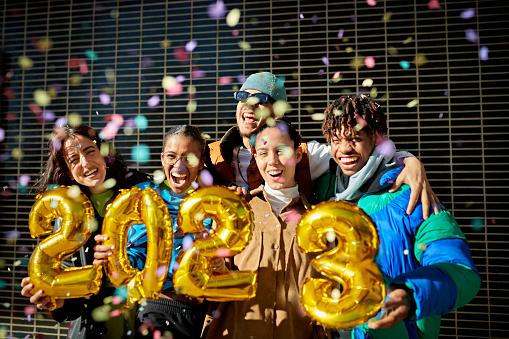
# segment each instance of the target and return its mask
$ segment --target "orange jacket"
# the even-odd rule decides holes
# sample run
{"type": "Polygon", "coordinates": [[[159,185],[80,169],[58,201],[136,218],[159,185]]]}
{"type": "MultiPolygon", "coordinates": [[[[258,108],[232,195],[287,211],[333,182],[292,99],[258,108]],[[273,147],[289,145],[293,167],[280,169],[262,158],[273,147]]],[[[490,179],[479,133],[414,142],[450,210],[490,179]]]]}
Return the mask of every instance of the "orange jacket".
{"type": "MultiPolygon", "coordinates": [[[[208,144],[209,148],[209,159],[207,159],[207,165],[212,164],[215,168],[219,177],[215,184],[229,185],[236,182],[236,166],[233,162],[233,150],[238,146],[243,145],[243,141],[236,126],[228,130],[221,140],[208,144]]],[[[302,192],[310,202],[311,200],[312,190],[312,186],[307,145],[304,141],[298,146],[301,147],[303,154],[302,160],[297,164],[295,177],[301,194],[302,192]]],[[[260,186],[264,181],[257,167],[254,156],[252,156],[250,164],[247,169],[247,180],[249,185],[249,189],[252,190],[260,186]]]]}

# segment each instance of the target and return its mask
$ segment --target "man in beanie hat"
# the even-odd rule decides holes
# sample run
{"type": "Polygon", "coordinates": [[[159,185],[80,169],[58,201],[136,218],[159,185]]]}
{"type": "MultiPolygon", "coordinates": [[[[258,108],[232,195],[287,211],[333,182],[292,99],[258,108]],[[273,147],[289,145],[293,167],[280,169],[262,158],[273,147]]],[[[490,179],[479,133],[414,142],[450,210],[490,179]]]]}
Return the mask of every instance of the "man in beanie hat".
{"type": "MultiPolygon", "coordinates": [[[[266,123],[268,118],[276,118],[273,105],[276,101],[287,101],[287,96],[284,81],[269,72],[261,72],[250,75],[246,80],[239,91],[234,93],[234,98],[238,101],[236,113],[237,125],[228,130],[221,140],[210,144],[206,162],[207,168],[211,170],[217,184],[240,186],[239,192],[248,192],[259,187],[264,182],[251,151],[251,139],[266,123]]],[[[312,195],[312,181],[328,171],[330,157],[330,145],[323,145],[315,141],[299,144],[303,154],[302,160],[297,164],[295,177],[300,192],[304,194],[310,202],[314,202],[312,195]]],[[[437,214],[439,201],[434,194],[429,185],[422,163],[407,152],[397,152],[396,157],[405,157],[405,168],[393,185],[394,191],[405,182],[412,187],[412,197],[409,202],[407,213],[412,212],[420,195],[423,205],[423,213],[426,218],[429,212],[430,200],[437,214]]]]}

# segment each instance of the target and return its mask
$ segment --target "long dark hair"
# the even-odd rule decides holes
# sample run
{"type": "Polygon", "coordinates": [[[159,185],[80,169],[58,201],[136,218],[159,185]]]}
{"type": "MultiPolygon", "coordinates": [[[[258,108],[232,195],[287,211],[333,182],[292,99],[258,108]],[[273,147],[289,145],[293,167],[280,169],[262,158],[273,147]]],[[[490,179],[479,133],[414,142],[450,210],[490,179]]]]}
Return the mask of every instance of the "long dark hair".
{"type": "MultiPolygon", "coordinates": [[[[94,142],[100,150],[103,142],[100,138],[96,130],[86,125],[79,125],[77,126],[67,126],[55,128],[51,139],[48,144],[48,160],[41,172],[40,178],[34,187],[38,193],[42,193],[46,191],[50,185],[78,185],[85,194],[90,195],[89,188],[79,184],[71,179],[69,170],[65,161],[64,152],[64,147],[65,143],[68,139],[80,135],[88,138],[94,142]]],[[[116,180],[116,184],[113,190],[126,179],[127,168],[120,154],[108,142],[108,155],[104,157],[107,167],[106,176],[105,180],[112,178],[116,180]]]]}

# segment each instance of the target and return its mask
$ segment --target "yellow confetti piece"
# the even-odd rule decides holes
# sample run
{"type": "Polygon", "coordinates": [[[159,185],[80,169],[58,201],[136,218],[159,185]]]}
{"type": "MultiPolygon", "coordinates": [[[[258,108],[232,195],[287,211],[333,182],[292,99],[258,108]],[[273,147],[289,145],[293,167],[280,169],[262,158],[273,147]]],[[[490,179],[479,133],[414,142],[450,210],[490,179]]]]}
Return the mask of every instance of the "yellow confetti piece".
{"type": "Polygon", "coordinates": [[[281,151],[282,158],[283,157],[289,160],[294,154],[294,150],[290,147],[289,146],[284,144],[281,144],[276,147],[281,151]]]}
{"type": "Polygon", "coordinates": [[[115,9],[114,9],[110,11],[110,15],[113,19],[117,19],[119,16],[119,11],[115,9]]]}
{"type": "Polygon", "coordinates": [[[40,51],[47,51],[51,49],[53,45],[53,43],[52,39],[48,38],[41,38],[39,42],[39,47],[40,51]]]}
{"type": "Polygon", "coordinates": [[[331,242],[335,242],[336,238],[336,236],[334,232],[332,231],[328,232],[327,231],[326,237],[327,241],[333,243],[331,242]]]}
{"type": "Polygon", "coordinates": [[[197,106],[197,102],[194,100],[190,100],[187,105],[186,108],[187,112],[192,113],[196,111],[197,106]]]}
{"type": "Polygon", "coordinates": [[[77,113],[72,113],[67,116],[68,123],[69,125],[73,126],[77,126],[81,124],[82,123],[82,119],[80,115],[77,113]]]}
{"type": "Polygon", "coordinates": [[[410,36],[406,38],[403,42],[403,44],[407,44],[412,42],[413,41],[413,37],[410,36]]]}
{"type": "Polygon", "coordinates": [[[177,81],[175,77],[171,76],[164,76],[162,82],[162,87],[166,90],[170,89],[171,88],[175,85],[177,81]]]}
{"type": "Polygon", "coordinates": [[[355,69],[362,68],[364,65],[364,57],[360,56],[356,57],[354,57],[350,62],[349,64],[351,69],[355,69]]]}
{"type": "Polygon", "coordinates": [[[413,60],[413,63],[418,66],[422,66],[427,63],[427,59],[425,55],[423,54],[417,54],[413,60]]]}
{"type": "Polygon", "coordinates": [[[313,114],[314,113],[314,109],[311,105],[307,104],[309,105],[305,105],[305,107],[304,107],[309,114],[313,114]]]}
{"type": "Polygon", "coordinates": [[[113,178],[109,178],[111,179],[107,179],[103,184],[103,187],[107,189],[113,188],[116,184],[116,180],[113,178]]]}
{"type": "Polygon", "coordinates": [[[254,115],[256,119],[265,119],[270,116],[271,112],[268,107],[259,108],[259,107],[255,109],[254,114],[254,115]]]}
{"type": "Polygon", "coordinates": [[[373,87],[370,92],[370,97],[375,98],[376,98],[378,94],[377,92],[377,88],[375,87],[373,87]]]}
{"type": "Polygon", "coordinates": [[[362,84],[363,87],[371,87],[373,84],[373,80],[369,78],[368,78],[364,80],[362,84]]]}
{"type": "Polygon", "coordinates": [[[128,136],[133,135],[134,131],[133,129],[129,127],[125,127],[123,131],[124,131],[124,134],[128,136]]]}
{"type": "Polygon", "coordinates": [[[92,231],[90,232],[94,232],[98,229],[99,225],[98,221],[95,219],[94,219],[89,223],[88,228],[92,231]]]}
{"type": "Polygon", "coordinates": [[[391,19],[392,15],[392,12],[388,12],[384,14],[382,18],[382,22],[387,22],[391,19]]]}
{"type": "Polygon", "coordinates": [[[21,149],[17,148],[14,148],[12,151],[12,157],[18,160],[22,159],[24,157],[24,153],[21,149]]]}
{"type": "Polygon", "coordinates": [[[38,89],[34,91],[34,99],[37,104],[42,107],[49,105],[51,102],[51,97],[46,91],[41,89],[38,89]]]}
{"type": "Polygon", "coordinates": [[[211,137],[209,134],[203,133],[201,134],[204,139],[210,139],[211,137]]]}
{"type": "Polygon", "coordinates": [[[353,128],[353,129],[356,133],[357,132],[361,130],[363,129],[361,128],[365,127],[361,124],[360,123],[356,124],[353,128]]]}
{"type": "Polygon", "coordinates": [[[407,104],[408,109],[409,108],[411,108],[415,106],[419,103],[419,100],[417,99],[415,99],[411,101],[407,104]]]}
{"type": "Polygon", "coordinates": [[[153,173],[153,178],[155,182],[159,184],[162,183],[165,179],[165,173],[161,170],[155,170],[153,173]]]}
{"type": "Polygon", "coordinates": [[[276,124],[275,118],[274,120],[272,117],[270,117],[266,120],[266,124],[271,127],[275,126],[276,124]]]}
{"type": "Polygon", "coordinates": [[[21,260],[17,260],[14,262],[14,266],[17,266],[21,265],[22,261],[21,260]]]}
{"type": "Polygon", "coordinates": [[[171,40],[164,39],[160,44],[161,48],[165,49],[170,47],[171,45],[171,40]]]}
{"type": "Polygon", "coordinates": [[[81,192],[80,187],[76,185],[72,185],[66,192],[69,197],[74,198],[78,198],[81,192]]]}
{"type": "Polygon", "coordinates": [[[53,87],[50,87],[47,91],[51,98],[56,98],[58,94],[57,90],[53,87]]]}
{"type": "Polygon", "coordinates": [[[276,117],[280,117],[287,113],[291,111],[291,105],[287,103],[288,102],[281,100],[277,100],[273,105],[273,109],[276,116],[276,117]]]}
{"type": "Polygon", "coordinates": [[[78,74],[76,74],[72,75],[69,79],[71,84],[74,85],[78,85],[80,84],[82,80],[82,76],[78,74]]]}
{"type": "Polygon", "coordinates": [[[331,297],[334,299],[339,299],[341,295],[341,293],[339,289],[335,288],[333,289],[332,289],[331,293],[331,297]]]}
{"type": "Polygon", "coordinates": [[[234,8],[228,14],[226,18],[227,25],[230,27],[233,27],[237,25],[239,21],[241,13],[240,9],[234,8]]]}
{"type": "Polygon", "coordinates": [[[188,87],[188,94],[192,95],[196,93],[197,91],[196,87],[192,85],[188,87]]]}
{"type": "MultiPolygon", "coordinates": [[[[115,72],[112,68],[108,68],[106,69],[105,70],[105,74],[106,78],[109,83],[114,83],[115,81],[115,72]]],[[[110,92],[109,94],[111,94],[110,92]]]]}
{"type": "Polygon", "coordinates": [[[423,250],[423,251],[427,249],[427,245],[424,243],[419,243],[417,246],[418,249],[423,250]]]}
{"type": "Polygon", "coordinates": [[[315,113],[311,115],[311,119],[316,121],[320,121],[324,119],[324,114],[322,113],[315,113]]]}
{"type": "Polygon", "coordinates": [[[186,153],[189,164],[193,167],[199,166],[198,165],[200,161],[198,157],[193,153],[186,153]]]}
{"type": "Polygon", "coordinates": [[[351,47],[347,47],[345,50],[346,53],[351,53],[355,50],[351,47]]]}
{"type": "Polygon", "coordinates": [[[239,41],[238,46],[243,50],[247,51],[251,50],[251,46],[248,42],[244,41],[239,41]]]}
{"type": "Polygon", "coordinates": [[[20,56],[18,60],[18,64],[20,67],[21,68],[27,70],[32,68],[33,66],[33,60],[26,56],[20,56]]]}
{"type": "Polygon", "coordinates": [[[406,249],[403,251],[404,255],[408,255],[409,251],[406,249]]]}
{"type": "Polygon", "coordinates": [[[391,46],[389,46],[388,49],[389,54],[392,55],[398,55],[399,53],[399,52],[395,47],[391,46]]]}
{"type": "Polygon", "coordinates": [[[111,309],[111,305],[103,305],[94,309],[91,313],[93,319],[97,322],[102,322],[106,321],[111,318],[109,313],[111,309]]]}
{"type": "Polygon", "coordinates": [[[342,114],[342,110],[337,109],[333,109],[333,114],[336,116],[338,116],[342,114]]]}
{"type": "Polygon", "coordinates": [[[108,143],[105,142],[101,144],[100,148],[100,152],[103,157],[105,157],[109,155],[110,153],[110,148],[108,143]]]}

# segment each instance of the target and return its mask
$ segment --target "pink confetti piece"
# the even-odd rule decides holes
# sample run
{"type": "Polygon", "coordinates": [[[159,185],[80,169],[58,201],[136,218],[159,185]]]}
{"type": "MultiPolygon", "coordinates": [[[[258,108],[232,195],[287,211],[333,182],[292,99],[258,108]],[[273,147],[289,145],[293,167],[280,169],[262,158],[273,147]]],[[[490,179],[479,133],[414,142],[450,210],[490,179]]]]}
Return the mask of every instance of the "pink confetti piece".
{"type": "Polygon", "coordinates": [[[219,78],[218,83],[220,85],[226,85],[232,83],[232,81],[231,77],[226,76],[222,76],[224,77],[219,78]]]}
{"type": "Polygon", "coordinates": [[[214,182],[213,183],[213,178],[211,174],[207,169],[203,169],[200,173],[200,180],[206,188],[207,187],[212,186],[214,182]]]}
{"type": "Polygon", "coordinates": [[[339,38],[337,39],[342,39],[344,35],[344,29],[339,29],[337,37],[339,38]]]}
{"type": "Polygon", "coordinates": [[[37,116],[40,116],[42,114],[42,110],[41,107],[34,102],[32,102],[28,104],[28,106],[33,113],[37,116]]]}
{"type": "Polygon", "coordinates": [[[113,278],[116,279],[120,276],[119,275],[118,271],[114,271],[112,274],[113,278]]]}
{"type": "Polygon", "coordinates": [[[329,65],[330,65],[329,59],[325,56],[324,55],[321,59],[324,64],[328,66],[329,65]]]}
{"type": "Polygon", "coordinates": [[[489,57],[489,51],[488,47],[484,46],[482,46],[479,51],[479,58],[484,61],[487,61],[489,57]]]}
{"type": "Polygon", "coordinates": [[[236,29],[232,31],[232,35],[234,36],[238,36],[239,35],[239,31],[236,29]]]}
{"type": "Polygon", "coordinates": [[[79,61],[79,65],[80,73],[84,75],[88,74],[88,66],[86,61],[81,59],[79,61]]]}
{"type": "Polygon", "coordinates": [[[115,123],[116,122],[111,121],[106,124],[106,125],[100,132],[99,134],[100,138],[106,140],[110,140],[114,138],[118,132],[120,126],[115,123]]]}
{"type": "Polygon", "coordinates": [[[376,6],[377,2],[374,0],[368,0],[366,1],[369,6],[376,6]]]}
{"type": "Polygon", "coordinates": [[[120,309],[115,309],[117,310],[112,310],[110,313],[110,317],[113,317],[111,318],[119,316],[121,313],[120,309]]]}
{"type": "Polygon", "coordinates": [[[334,73],[333,78],[335,79],[340,77],[340,71],[334,73]]]}
{"type": "Polygon", "coordinates": [[[215,19],[219,19],[225,16],[226,11],[226,7],[223,1],[220,0],[208,6],[207,11],[207,13],[209,17],[215,19]]]}
{"type": "Polygon", "coordinates": [[[125,300],[120,296],[114,296],[112,300],[112,304],[114,305],[118,305],[122,303],[125,300]]]}
{"type": "Polygon", "coordinates": [[[162,265],[158,267],[156,271],[156,275],[158,278],[163,276],[168,271],[168,267],[164,265],[162,265]]]}
{"type": "Polygon", "coordinates": [[[182,245],[182,249],[185,251],[187,251],[191,248],[193,247],[193,239],[190,235],[186,235],[183,239],[182,245]]]}
{"type": "Polygon", "coordinates": [[[181,63],[187,63],[189,60],[189,55],[185,49],[183,48],[175,48],[174,51],[174,57],[181,63]]]}
{"type": "Polygon", "coordinates": [[[147,104],[149,107],[154,108],[158,106],[160,102],[160,97],[157,95],[155,95],[148,99],[147,104]]]}
{"type": "Polygon", "coordinates": [[[288,224],[294,224],[292,225],[298,224],[302,216],[298,211],[294,209],[290,209],[285,217],[285,222],[288,224]]]}
{"type": "Polygon", "coordinates": [[[161,337],[161,331],[159,330],[155,330],[153,334],[153,339],[160,339],[161,337]]]}
{"type": "Polygon", "coordinates": [[[278,54],[274,54],[273,58],[274,56],[274,59],[279,59],[280,58],[278,54]]]}
{"type": "Polygon", "coordinates": [[[198,43],[196,41],[192,40],[192,41],[187,42],[185,46],[185,50],[190,53],[193,52],[196,47],[197,47],[198,43]]]}
{"type": "Polygon", "coordinates": [[[168,96],[175,96],[180,95],[183,91],[183,87],[181,83],[179,82],[175,82],[172,86],[167,89],[166,92],[168,96]]]}
{"type": "Polygon", "coordinates": [[[104,105],[106,106],[110,104],[111,103],[111,99],[110,95],[109,95],[105,93],[101,93],[99,96],[100,102],[104,105]]]}
{"type": "Polygon", "coordinates": [[[174,271],[178,270],[180,266],[178,262],[175,261],[173,264],[172,269],[174,271]]]}
{"type": "Polygon", "coordinates": [[[194,181],[191,183],[191,184],[194,189],[198,189],[200,187],[198,183],[194,181]]]}
{"type": "Polygon", "coordinates": [[[469,19],[475,16],[476,12],[474,8],[470,8],[461,12],[460,15],[462,19],[469,19]]]}
{"type": "Polygon", "coordinates": [[[24,312],[26,316],[31,315],[33,315],[36,311],[36,307],[34,306],[27,306],[24,308],[24,312]]]}
{"type": "Polygon", "coordinates": [[[375,59],[371,56],[364,58],[364,62],[367,68],[371,68],[370,69],[375,67],[375,59]]]}
{"type": "Polygon", "coordinates": [[[79,67],[79,59],[77,58],[72,58],[70,59],[69,59],[68,63],[68,67],[72,69],[78,69],[79,67]]]}
{"type": "Polygon", "coordinates": [[[216,319],[220,317],[221,316],[221,312],[220,311],[216,309],[217,310],[213,310],[211,313],[212,317],[216,319]]]}
{"type": "Polygon", "coordinates": [[[12,100],[16,97],[15,96],[14,90],[13,90],[10,88],[4,88],[4,89],[3,93],[8,100],[12,100]]]}
{"type": "Polygon", "coordinates": [[[438,9],[440,6],[439,1],[437,0],[430,0],[428,3],[428,8],[432,10],[434,9],[438,9]]]}
{"type": "Polygon", "coordinates": [[[122,115],[118,114],[114,113],[116,114],[109,115],[107,118],[108,120],[113,122],[117,124],[119,127],[123,125],[124,123],[124,119],[122,115]]]}
{"type": "Polygon", "coordinates": [[[229,249],[225,248],[218,248],[216,252],[216,256],[220,258],[225,258],[231,256],[231,251],[229,249]]]}

